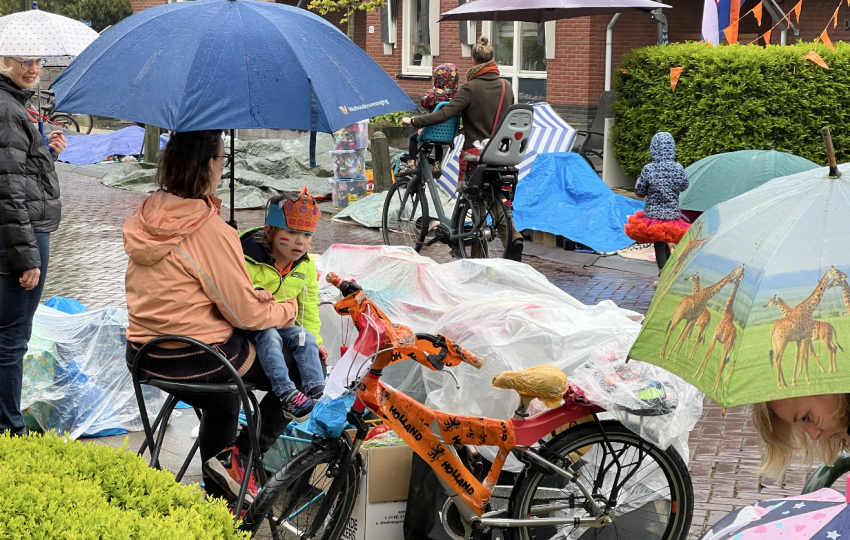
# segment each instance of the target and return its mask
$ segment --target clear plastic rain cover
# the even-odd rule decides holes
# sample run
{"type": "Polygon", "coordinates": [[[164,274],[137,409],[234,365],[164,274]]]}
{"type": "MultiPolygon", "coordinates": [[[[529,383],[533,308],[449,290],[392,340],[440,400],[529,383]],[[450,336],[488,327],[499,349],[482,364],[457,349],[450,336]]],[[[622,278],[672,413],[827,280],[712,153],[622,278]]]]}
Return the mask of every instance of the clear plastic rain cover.
{"type": "MultiPolygon", "coordinates": [[[[126,330],[128,323],[126,310],[111,308],[73,315],[69,315],[42,305],[36,311],[33,326],[33,333],[24,362],[22,405],[28,425],[44,430],[55,429],[59,432],[68,432],[73,439],[83,436],[114,434],[116,430],[139,431],[142,427],[129,370],[125,364],[126,330]]],[[[148,410],[156,413],[163,406],[165,394],[154,388],[143,386],[148,410]]]]}
{"type": "MultiPolygon", "coordinates": [[[[588,382],[588,375],[604,378],[611,365],[592,371],[602,358],[624,358],[640,329],[641,314],[617,307],[611,300],[592,306],[586,306],[555,286],[530,266],[501,259],[469,259],[439,264],[404,247],[333,245],[319,261],[320,273],[335,272],[344,279],[355,279],[393,322],[407,325],[415,331],[445,335],[486,360],[480,371],[464,364],[452,370],[461,385],[459,389],[447,373],[432,372],[411,361],[390,365],[384,372],[384,381],[437,410],[477,416],[510,418],[519,404],[518,392],[491,387],[494,375],[544,364],[558,367],[575,382],[574,374],[579,370],[588,382]]],[[[596,382],[586,388],[603,406],[610,405],[613,416],[641,436],[665,449],[673,442],[687,460],[687,436],[702,411],[702,396],[696,389],[657,367],[629,362],[629,369],[641,369],[650,382],[660,380],[681,393],[675,413],[652,417],[635,415],[634,400],[639,401],[644,413],[656,403],[635,396],[596,392],[596,382]]],[[[323,340],[333,356],[344,339],[350,345],[357,335],[348,318],[341,319],[329,304],[321,307],[323,340]]],[[[319,286],[322,301],[338,300],[340,292],[322,280],[319,286]]],[[[633,386],[621,385],[616,390],[627,393],[644,391],[633,386]]]]}

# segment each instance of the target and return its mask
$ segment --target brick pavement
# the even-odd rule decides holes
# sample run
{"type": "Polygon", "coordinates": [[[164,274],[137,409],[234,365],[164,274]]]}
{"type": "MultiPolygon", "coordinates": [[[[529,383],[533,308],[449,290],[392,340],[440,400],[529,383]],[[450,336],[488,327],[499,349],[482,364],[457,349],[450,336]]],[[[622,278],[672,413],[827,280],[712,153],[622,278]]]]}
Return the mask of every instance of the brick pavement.
{"type": "MultiPolygon", "coordinates": [[[[44,299],[57,295],[75,297],[91,309],[113,306],[125,306],[123,282],[127,258],[123,251],[121,225],[145,195],[104,187],[96,179],[70,174],[60,174],[64,212],[61,228],[51,236],[51,259],[44,299]]],[[[691,434],[689,442],[690,466],[696,497],[696,508],[691,532],[693,539],[727,513],[742,505],[768,498],[792,495],[800,491],[810,469],[794,465],[780,482],[773,482],[755,475],[760,459],[748,410],[742,407],[730,410],[724,418],[719,407],[707,401],[703,416],[691,434]]],[[[583,302],[593,304],[609,298],[622,307],[645,313],[654,291],[651,277],[593,267],[569,267],[559,263],[529,257],[524,261],[543,274],[554,284],[583,302]]],[[[312,252],[321,253],[333,243],[380,244],[380,232],[323,218],[313,242],[312,252]]],[[[263,216],[261,211],[239,211],[236,216],[240,229],[261,225],[263,216]]],[[[422,253],[440,262],[450,261],[448,250],[443,246],[432,246],[422,253]]],[[[167,466],[179,462],[180,443],[167,452],[167,466]]],[[[195,463],[185,481],[197,481],[199,472],[195,463]]],[[[119,438],[103,442],[121,445],[119,438]]],[[[141,440],[135,433],[131,445],[141,440]]]]}

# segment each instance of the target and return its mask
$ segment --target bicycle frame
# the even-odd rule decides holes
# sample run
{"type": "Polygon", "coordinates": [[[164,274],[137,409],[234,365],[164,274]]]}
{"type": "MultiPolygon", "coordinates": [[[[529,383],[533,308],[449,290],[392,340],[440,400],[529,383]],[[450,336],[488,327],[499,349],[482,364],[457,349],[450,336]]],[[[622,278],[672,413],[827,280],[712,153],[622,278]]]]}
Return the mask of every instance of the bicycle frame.
{"type": "MultiPolygon", "coordinates": [[[[428,157],[434,144],[430,142],[424,142],[418,147],[417,156],[418,170],[421,174],[409,183],[402,197],[399,212],[401,213],[407,205],[412,193],[415,193],[420,181],[425,184],[437,214],[436,218],[449,234],[444,240],[445,244],[475,236],[484,224],[486,213],[481,216],[477,205],[472,205],[473,225],[472,230],[465,232],[453,230],[454,215],[448,217],[443,207],[439,193],[439,189],[433,175],[428,157]]],[[[461,178],[461,188],[466,184],[466,178],[461,178]]],[[[492,197],[497,196],[491,186],[492,197]]]]}
{"type": "MultiPolygon", "coordinates": [[[[587,498],[593,518],[553,518],[535,521],[536,525],[572,524],[578,527],[600,527],[610,523],[610,518],[599,508],[590,491],[569,468],[564,469],[538,455],[529,448],[554,430],[591,415],[595,416],[604,409],[588,403],[581,391],[571,386],[564,405],[527,419],[502,420],[445,413],[431,409],[383,383],[381,377],[383,368],[395,362],[411,359],[434,371],[466,362],[479,369],[483,364],[483,360],[444,337],[413,333],[409,328],[391,322],[354,283],[341,281],[333,272],[326,277],[329,282],[353,292],[334,305],[339,315],[350,315],[362,337],[372,328],[380,337],[372,350],[362,350],[366,340],[358,340],[362,354],[374,354],[374,359],[370,371],[357,385],[355,402],[349,415],[350,421],[359,427],[352,451],[355,455],[367,433],[361,417],[367,408],[383,419],[441,478],[445,486],[459,498],[471,512],[463,512],[469,522],[484,526],[507,527],[528,527],[529,520],[507,520],[499,517],[501,512],[484,513],[509,452],[517,451],[536,466],[574,482],[587,498]],[[485,481],[481,482],[463,465],[454,448],[459,445],[497,446],[499,450],[485,481]]],[[[552,505],[546,507],[546,512],[556,509],[552,505]]]]}

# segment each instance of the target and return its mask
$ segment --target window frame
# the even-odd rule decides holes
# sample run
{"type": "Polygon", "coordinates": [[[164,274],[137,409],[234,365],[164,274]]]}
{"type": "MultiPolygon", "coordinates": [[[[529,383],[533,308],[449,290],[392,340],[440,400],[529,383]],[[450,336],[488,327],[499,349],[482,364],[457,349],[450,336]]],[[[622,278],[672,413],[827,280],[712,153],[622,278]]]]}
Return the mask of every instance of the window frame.
{"type": "MultiPolygon", "coordinates": [[[[548,80],[548,60],[554,59],[556,21],[545,22],[546,41],[545,52],[546,50],[547,71],[534,71],[517,69],[517,63],[522,63],[522,49],[521,45],[522,27],[522,21],[514,21],[514,33],[513,54],[514,64],[510,66],[499,66],[502,77],[510,81],[514,94],[514,98],[518,103],[519,85],[519,79],[541,79],[548,80]]],[[[495,32],[497,28],[493,21],[484,21],[482,25],[482,35],[488,37],[493,44],[496,39],[495,32]]]]}
{"type": "Polygon", "coordinates": [[[431,76],[433,69],[438,64],[435,64],[433,58],[439,56],[440,28],[438,21],[440,16],[440,0],[429,0],[429,26],[430,42],[432,61],[432,66],[416,66],[412,65],[411,53],[411,21],[412,5],[415,0],[402,0],[401,12],[402,22],[402,45],[401,49],[402,59],[402,75],[413,75],[411,76],[424,75],[431,76]]]}

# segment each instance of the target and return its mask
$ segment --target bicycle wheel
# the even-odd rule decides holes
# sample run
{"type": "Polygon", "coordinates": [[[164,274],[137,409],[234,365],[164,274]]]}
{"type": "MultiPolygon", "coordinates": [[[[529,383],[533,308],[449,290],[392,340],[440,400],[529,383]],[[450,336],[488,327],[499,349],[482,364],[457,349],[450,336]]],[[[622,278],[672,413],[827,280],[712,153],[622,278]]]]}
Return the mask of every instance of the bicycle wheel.
{"type": "Polygon", "coordinates": [[[80,127],[76,120],[69,115],[62,113],[56,114],[49,118],[48,126],[52,127],[73,130],[80,132],[80,127]]]}
{"type": "Polygon", "coordinates": [[[92,116],[87,114],[74,114],[70,116],[72,116],[78,124],[80,129],[80,133],[86,134],[90,134],[93,128],[93,123],[94,121],[92,116]]]}
{"type": "Polygon", "coordinates": [[[358,493],[361,469],[354,460],[338,479],[330,478],[324,473],[341,457],[351,439],[344,433],[340,438],[326,440],[295,457],[271,478],[248,509],[240,529],[249,531],[254,535],[263,528],[268,532],[269,526],[266,516],[272,511],[281,540],[298,540],[313,526],[315,530],[311,540],[336,540],[341,537],[349,521],[358,493]],[[327,493],[334,493],[332,500],[327,498],[327,493]]]}
{"type": "Polygon", "coordinates": [[[454,246],[457,253],[461,258],[504,258],[511,243],[514,233],[513,220],[508,217],[509,213],[502,199],[493,197],[488,194],[482,201],[475,203],[464,197],[458,200],[453,214],[452,229],[456,233],[462,232],[469,233],[477,230],[469,237],[458,240],[454,246]],[[477,206],[477,211],[473,212],[473,205],[477,206]]]}
{"type": "MultiPolygon", "coordinates": [[[[688,533],[693,513],[694,502],[693,489],[687,467],[674,448],[663,451],[647,442],[617,422],[603,422],[613,454],[596,423],[585,423],[565,432],[546,445],[547,449],[562,459],[560,466],[570,468],[591,492],[599,507],[614,519],[609,525],[599,528],[574,528],[572,524],[507,529],[510,540],[577,539],[613,539],[674,540],[684,539],[688,533]],[[616,481],[618,490],[613,508],[609,501],[616,481]],[[617,457],[622,468],[618,468],[613,461],[613,455],[617,457]]],[[[586,498],[574,483],[559,476],[547,476],[527,468],[517,481],[517,486],[509,504],[509,514],[514,519],[553,518],[592,518],[586,498]]]]}
{"type": "Polygon", "coordinates": [[[384,203],[382,215],[382,232],[385,245],[401,245],[411,247],[418,252],[422,246],[428,231],[429,218],[427,201],[424,188],[420,178],[412,180],[404,179],[397,179],[395,184],[389,189],[384,203]],[[417,182],[415,188],[408,193],[408,186],[411,181],[417,182]]]}

